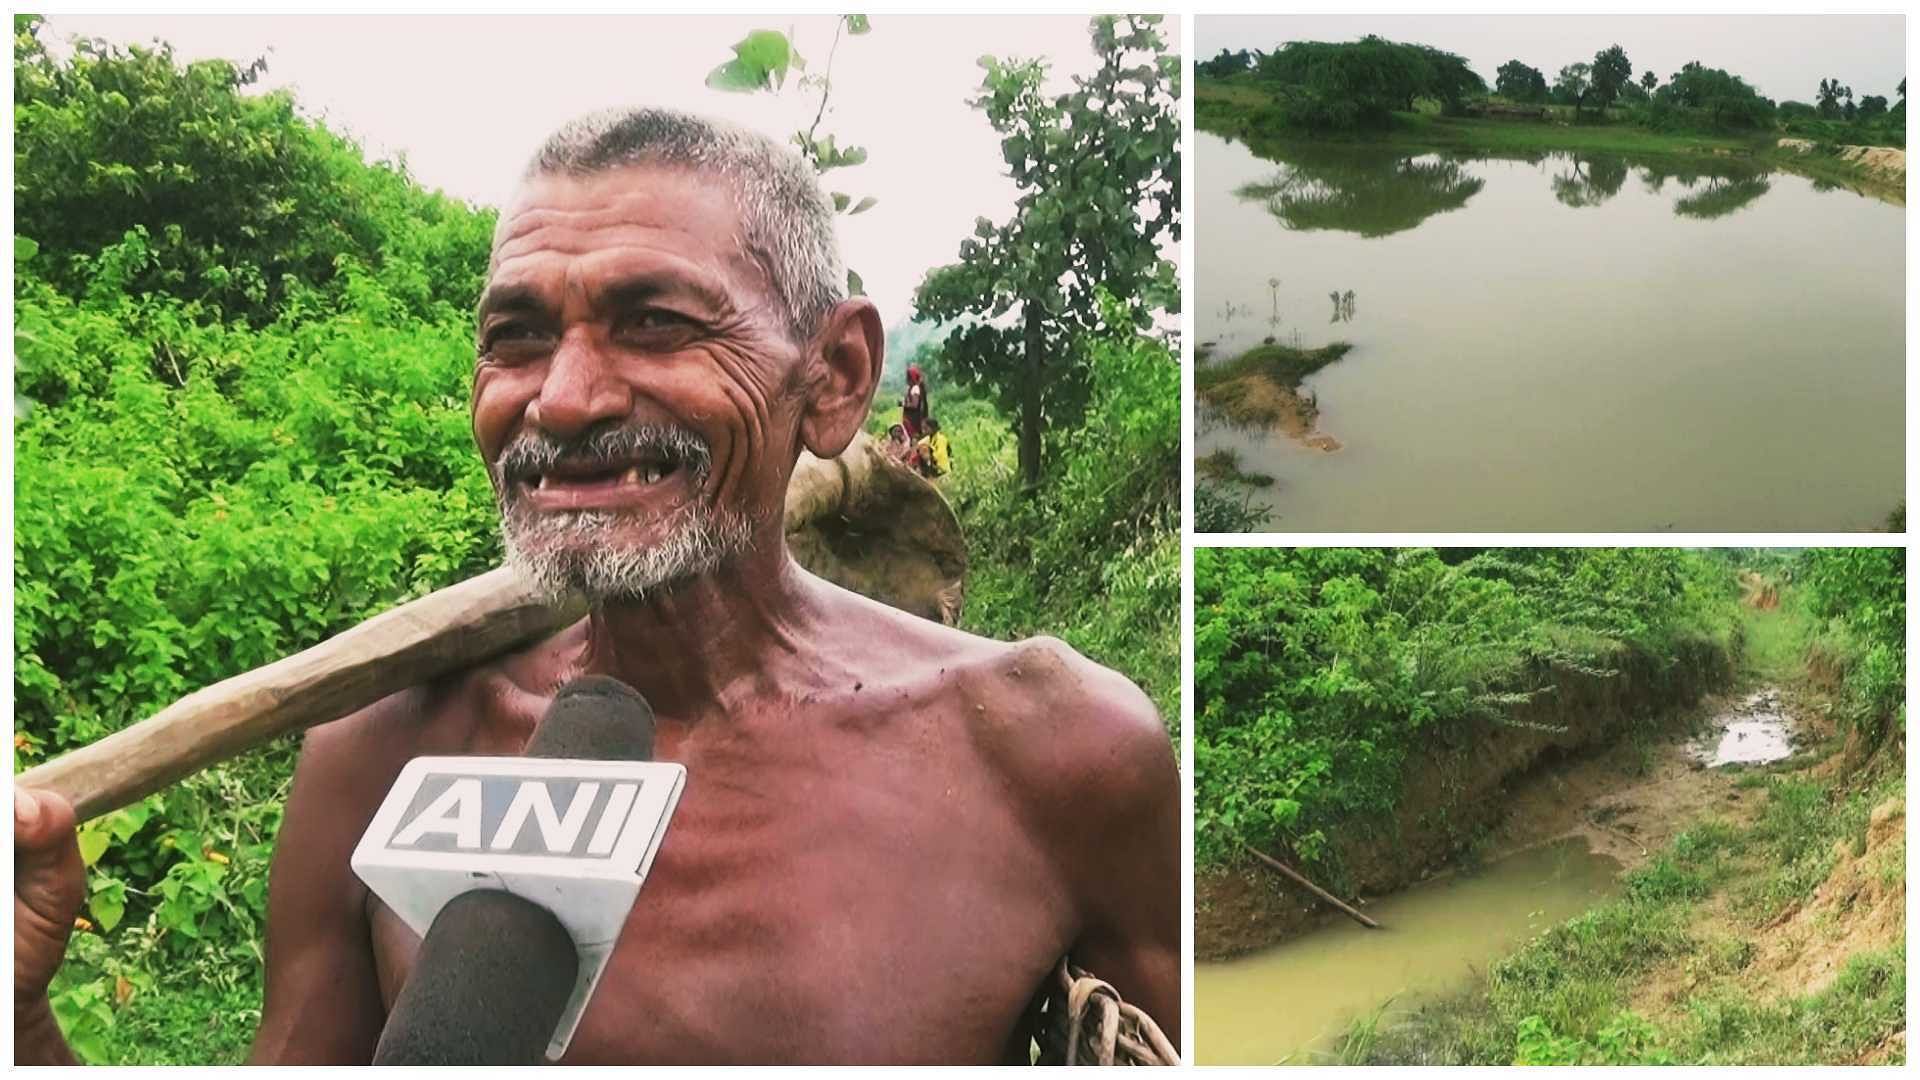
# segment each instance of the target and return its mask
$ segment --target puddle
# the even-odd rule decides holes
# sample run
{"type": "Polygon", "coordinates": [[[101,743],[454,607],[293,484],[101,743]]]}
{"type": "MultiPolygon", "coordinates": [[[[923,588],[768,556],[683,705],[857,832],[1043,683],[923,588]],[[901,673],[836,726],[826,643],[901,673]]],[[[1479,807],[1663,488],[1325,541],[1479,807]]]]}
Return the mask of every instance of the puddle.
{"type": "Polygon", "coordinates": [[[1472,983],[1491,963],[1529,938],[1589,908],[1614,892],[1619,863],[1576,838],[1547,844],[1503,858],[1479,870],[1445,876],[1368,904],[1365,910],[1383,924],[1384,930],[1368,930],[1344,919],[1257,954],[1234,961],[1196,963],[1196,1061],[1202,1065],[1306,1064],[1330,1059],[1347,1027],[1356,1019],[1385,1007],[1395,1014],[1472,983]]]}
{"type": "Polygon", "coordinates": [[[1793,753],[1793,725],[1783,710],[1777,690],[1770,688],[1753,692],[1727,712],[1714,717],[1709,731],[1695,739],[1689,748],[1690,755],[1697,761],[1710,768],[1732,765],[1762,764],[1785,759],[1793,753]]]}

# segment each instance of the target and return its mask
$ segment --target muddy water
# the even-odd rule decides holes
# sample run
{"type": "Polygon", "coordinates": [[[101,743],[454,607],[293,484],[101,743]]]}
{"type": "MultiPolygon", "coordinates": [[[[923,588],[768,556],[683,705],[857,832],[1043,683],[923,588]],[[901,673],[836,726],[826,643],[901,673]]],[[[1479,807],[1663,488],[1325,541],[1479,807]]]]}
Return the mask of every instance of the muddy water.
{"type": "Polygon", "coordinates": [[[1201,424],[1197,451],[1237,448],[1244,467],[1279,481],[1255,497],[1274,512],[1270,527],[1291,530],[1838,530],[1876,527],[1903,497],[1904,209],[1731,159],[1694,161],[1555,154],[1532,160],[1452,158],[1363,145],[1309,145],[1264,161],[1239,144],[1198,133],[1198,338],[1228,356],[1267,337],[1308,346],[1348,340],[1354,352],[1306,381],[1321,405],[1319,427],[1346,447],[1328,455],[1279,436],[1201,424]]]}
{"type": "Polygon", "coordinates": [[[1589,851],[1585,841],[1573,839],[1539,847],[1508,857],[1475,872],[1454,874],[1372,903],[1365,909],[1387,929],[1370,931],[1344,919],[1264,952],[1234,961],[1196,964],[1196,1051],[1199,1064],[1303,1064],[1326,1059],[1352,1021],[1392,1001],[1389,1014],[1469,984],[1489,963],[1532,936],[1587,909],[1614,891],[1618,862],[1589,851]]]}
{"type": "Polygon", "coordinates": [[[1761,764],[1785,759],[1794,752],[1794,728],[1783,708],[1777,691],[1769,688],[1752,693],[1727,712],[1715,717],[1712,726],[1688,747],[1692,756],[1710,768],[1732,765],[1761,764]]]}

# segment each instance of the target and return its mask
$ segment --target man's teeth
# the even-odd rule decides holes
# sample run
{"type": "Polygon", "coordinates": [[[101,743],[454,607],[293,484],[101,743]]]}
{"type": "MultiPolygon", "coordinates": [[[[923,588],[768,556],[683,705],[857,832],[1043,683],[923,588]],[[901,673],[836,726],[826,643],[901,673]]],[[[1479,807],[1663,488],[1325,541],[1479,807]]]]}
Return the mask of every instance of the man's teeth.
{"type": "MultiPolygon", "coordinates": [[[[633,465],[620,476],[621,483],[640,484],[651,484],[659,482],[666,474],[667,470],[665,466],[657,464],[633,465]]],[[[536,474],[533,484],[534,490],[545,490],[549,486],[550,476],[546,474],[536,474]]]]}

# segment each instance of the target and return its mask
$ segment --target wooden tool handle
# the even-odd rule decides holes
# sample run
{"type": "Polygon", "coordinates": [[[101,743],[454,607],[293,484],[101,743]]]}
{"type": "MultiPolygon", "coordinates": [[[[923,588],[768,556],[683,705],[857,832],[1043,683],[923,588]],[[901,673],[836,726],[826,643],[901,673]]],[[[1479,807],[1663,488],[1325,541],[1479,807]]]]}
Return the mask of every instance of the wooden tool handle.
{"type": "Polygon", "coordinates": [[[520,644],[544,638],[585,615],[583,600],[549,606],[512,570],[501,568],[394,608],[305,651],[197,691],[142,722],[15,776],[17,786],[57,792],[69,800],[82,822],[130,804],[220,760],[230,758],[282,735],[345,716],[393,693],[461,669],[520,644]]]}

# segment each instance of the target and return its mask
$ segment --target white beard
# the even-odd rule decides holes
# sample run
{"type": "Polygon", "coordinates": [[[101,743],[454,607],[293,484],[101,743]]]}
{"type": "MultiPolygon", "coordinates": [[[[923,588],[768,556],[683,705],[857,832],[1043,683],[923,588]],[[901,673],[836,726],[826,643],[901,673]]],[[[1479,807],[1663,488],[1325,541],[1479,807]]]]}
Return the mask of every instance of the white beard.
{"type": "Polygon", "coordinates": [[[536,513],[516,507],[502,511],[502,531],[507,562],[555,602],[569,592],[580,592],[593,604],[609,600],[639,600],[678,583],[707,574],[747,551],[751,543],[751,529],[743,517],[710,511],[696,502],[681,509],[679,525],[660,543],[644,546],[620,545],[611,541],[622,515],[604,511],[536,513]]]}

